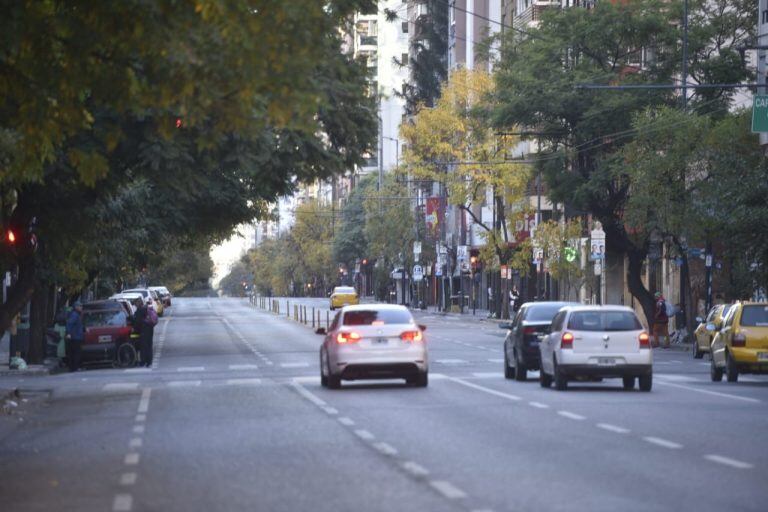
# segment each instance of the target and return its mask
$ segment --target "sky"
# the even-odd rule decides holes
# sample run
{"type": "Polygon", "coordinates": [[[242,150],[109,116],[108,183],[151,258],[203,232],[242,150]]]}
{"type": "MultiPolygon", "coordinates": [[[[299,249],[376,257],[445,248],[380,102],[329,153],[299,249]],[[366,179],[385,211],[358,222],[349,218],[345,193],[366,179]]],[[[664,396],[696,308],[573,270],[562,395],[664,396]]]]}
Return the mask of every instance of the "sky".
{"type": "Polygon", "coordinates": [[[236,233],[223,243],[212,247],[210,253],[211,258],[214,264],[214,273],[212,281],[213,288],[217,288],[219,283],[229,272],[231,267],[249,248],[253,247],[255,234],[253,226],[247,225],[241,225],[236,229],[236,233]]]}

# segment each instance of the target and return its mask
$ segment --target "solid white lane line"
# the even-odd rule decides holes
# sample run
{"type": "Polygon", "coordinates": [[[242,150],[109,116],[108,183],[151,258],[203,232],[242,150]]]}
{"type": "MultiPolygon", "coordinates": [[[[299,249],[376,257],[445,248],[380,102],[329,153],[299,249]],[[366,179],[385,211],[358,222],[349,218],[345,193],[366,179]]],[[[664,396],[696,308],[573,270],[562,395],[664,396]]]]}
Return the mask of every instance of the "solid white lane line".
{"type": "Polygon", "coordinates": [[[352,426],[356,423],[353,420],[347,417],[341,417],[337,419],[340,423],[346,426],[352,426]]]}
{"type": "Polygon", "coordinates": [[[132,510],[132,496],[129,494],[119,494],[115,496],[112,510],[115,512],[128,512],[132,510]]]}
{"type": "Polygon", "coordinates": [[[177,373],[178,372],[201,372],[205,371],[205,367],[201,366],[198,366],[194,367],[180,367],[176,368],[177,373]]]}
{"type": "Polygon", "coordinates": [[[612,432],[616,433],[625,434],[632,432],[628,429],[610,424],[604,423],[599,423],[595,425],[599,428],[612,432]]]}
{"type": "Polygon", "coordinates": [[[567,411],[558,411],[557,414],[570,419],[577,420],[585,420],[586,418],[587,417],[578,414],[567,411]]]}
{"type": "Polygon", "coordinates": [[[660,381],[657,379],[655,384],[683,389],[687,390],[720,397],[743,401],[754,403],[760,403],[761,400],[753,398],[740,396],[724,393],[706,390],[678,384],[673,383],[669,382],[660,381]]]}
{"type": "Polygon", "coordinates": [[[137,425],[133,427],[133,433],[138,434],[143,434],[145,431],[145,426],[143,425],[137,425]]]}
{"type": "Polygon", "coordinates": [[[169,387],[196,387],[202,384],[202,380],[182,380],[180,381],[170,381],[165,384],[169,387]]]}
{"type": "Polygon", "coordinates": [[[143,444],[143,443],[142,439],[137,437],[138,438],[132,438],[129,443],[129,447],[133,449],[138,448],[140,448],[143,444]]]}
{"type": "Polygon", "coordinates": [[[128,383],[122,382],[124,383],[110,383],[103,386],[103,391],[132,391],[138,389],[139,383],[128,383]]]}
{"type": "Polygon", "coordinates": [[[375,437],[371,432],[370,432],[366,430],[362,429],[358,429],[354,431],[357,436],[364,440],[370,441],[376,438],[375,437]]]}
{"type": "Polygon", "coordinates": [[[532,401],[528,403],[530,406],[541,409],[546,409],[550,406],[539,402],[533,401],[532,401]]]}
{"type": "Polygon", "coordinates": [[[148,410],[151,393],[151,387],[143,389],[137,412],[142,414],[146,414],[148,410]]]}
{"type": "Polygon", "coordinates": [[[682,449],[683,445],[671,441],[655,437],[649,436],[647,437],[643,437],[643,441],[644,440],[652,444],[670,449],[682,449]]]}
{"type": "Polygon", "coordinates": [[[518,396],[502,392],[483,386],[458,378],[446,376],[446,379],[471,388],[499,397],[514,401],[518,401],[522,399],[518,396]]]}
{"type": "Polygon", "coordinates": [[[229,365],[229,369],[232,370],[251,370],[258,369],[258,365],[254,364],[232,364],[234,365],[229,365]]]}
{"type": "Polygon", "coordinates": [[[466,493],[460,489],[456,487],[449,482],[445,481],[430,481],[430,485],[439,492],[445,497],[449,499],[457,499],[466,497],[466,493]]]}
{"type": "Polygon", "coordinates": [[[242,378],[238,379],[228,379],[226,382],[227,385],[256,385],[261,384],[261,379],[257,378],[242,378]]]}
{"type": "Polygon", "coordinates": [[[137,465],[141,456],[137,453],[127,453],[124,459],[124,464],[127,465],[137,465]]]}
{"type": "Polygon", "coordinates": [[[392,456],[396,455],[398,453],[396,449],[387,443],[381,442],[373,445],[376,450],[385,455],[392,456]]]}
{"type": "Polygon", "coordinates": [[[705,455],[704,458],[708,460],[735,468],[740,469],[750,469],[754,467],[753,465],[748,463],[722,456],[713,454],[705,455]]]}
{"type": "Polygon", "coordinates": [[[131,473],[125,473],[121,475],[120,481],[120,485],[127,486],[133,485],[136,483],[137,479],[137,474],[133,472],[129,472],[131,473]]]}
{"type": "Polygon", "coordinates": [[[402,464],[402,467],[407,471],[413,475],[419,477],[424,477],[429,475],[429,471],[423,467],[416,463],[411,461],[407,461],[402,464]]]}
{"type": "Polygon", "coordinates": [[[315,395],[302,386],[300,383],[295,380],[290,384],[298,393],[311,402],[316,405],[321,407],[327,405],[326,402],[315,395]]]}

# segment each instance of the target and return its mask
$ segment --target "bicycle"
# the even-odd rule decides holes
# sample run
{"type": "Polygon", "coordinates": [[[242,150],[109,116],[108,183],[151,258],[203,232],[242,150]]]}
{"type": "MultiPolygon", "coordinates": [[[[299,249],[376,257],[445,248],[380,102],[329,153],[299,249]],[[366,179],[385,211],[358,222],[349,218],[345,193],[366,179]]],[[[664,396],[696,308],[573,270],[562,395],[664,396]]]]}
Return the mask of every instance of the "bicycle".
{"type": "Polygon", "coordinates": [[[118,368],[128,368],[136,366],[138,359],[138,353],[135,344],[137,343],[139,336],[138,334],[132,333],[129,340],[122,343],[116,348],[113,365],[118,368]]]}

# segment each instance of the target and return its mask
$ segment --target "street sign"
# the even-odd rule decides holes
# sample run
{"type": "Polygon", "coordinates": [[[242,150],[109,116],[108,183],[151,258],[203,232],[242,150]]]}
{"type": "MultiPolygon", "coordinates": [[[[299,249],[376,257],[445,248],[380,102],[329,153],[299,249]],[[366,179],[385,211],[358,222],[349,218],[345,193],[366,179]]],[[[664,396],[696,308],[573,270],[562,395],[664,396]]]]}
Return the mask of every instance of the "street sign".
{"type": "Polygon", "coordinates": [[[752,122],[752,133],[764,133],[768,132],[768,95],[756,95],[753,99],[752,122]]]}
{"type": "Polygon", "coordinates": [[[565,260],[568,262],[573,262],[575,261],[577,256],[577,252],[575,248],[571,247],[566,247],[564,250],[565,260]]]}
{"type": "Polygon", "coordinates": [[[413,244],[413,253],[417,255],[422,253],[422,245],[420,241],[414,241],[413,244]]]}
{"type": "Polygon", "coordinates": [[[413,280],[418,282],[419,281],[423,280],[424,274],[423,267],[420,265],[414,265],[412,272],[412,276],[413,280]]]}
{"type": "Polygon", "coordinates": [[[591,244],[590,259],[594,261],[594,260],[603,259],[605,256],[605,244],[606,236],[604,231],[603,231],[601,227],[591,231],[591,244]]]}

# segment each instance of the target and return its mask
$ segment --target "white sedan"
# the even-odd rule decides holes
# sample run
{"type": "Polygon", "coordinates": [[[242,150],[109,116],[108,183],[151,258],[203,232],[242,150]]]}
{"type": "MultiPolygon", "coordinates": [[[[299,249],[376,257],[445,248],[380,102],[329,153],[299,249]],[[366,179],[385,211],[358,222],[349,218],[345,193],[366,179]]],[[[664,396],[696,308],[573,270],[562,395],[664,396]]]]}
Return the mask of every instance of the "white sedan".
{"type": "Polygon", "coordinates": [[[404,378],[406,382],[418,387],[426,387],[428,383],[428,357],[426,341],[423,333],[425,326],[416,324],[409,310],[403,306],[384,304],[363,304],[343,307],[335,316],[328,329],[319,328],[316,332],[325,336],[320,351],[321,384],[332,389],[340,388],[341,380],[392,378],[404,378]]]}
{"type": "Polygon", "coordinates": [[[548,387],[554,382],[558,390],[566,390],[569,380],[582,379],[622,378],[624,390],[634,389],[635,377],[639,380],[640,391],[650,391],[652,387],[652,354],[649,336],[632,309],[624,306],[567,306],[559,311],[553,319],[551,331],[539,345],[541,360],[540,382],[542,387],[548,387]]]}

